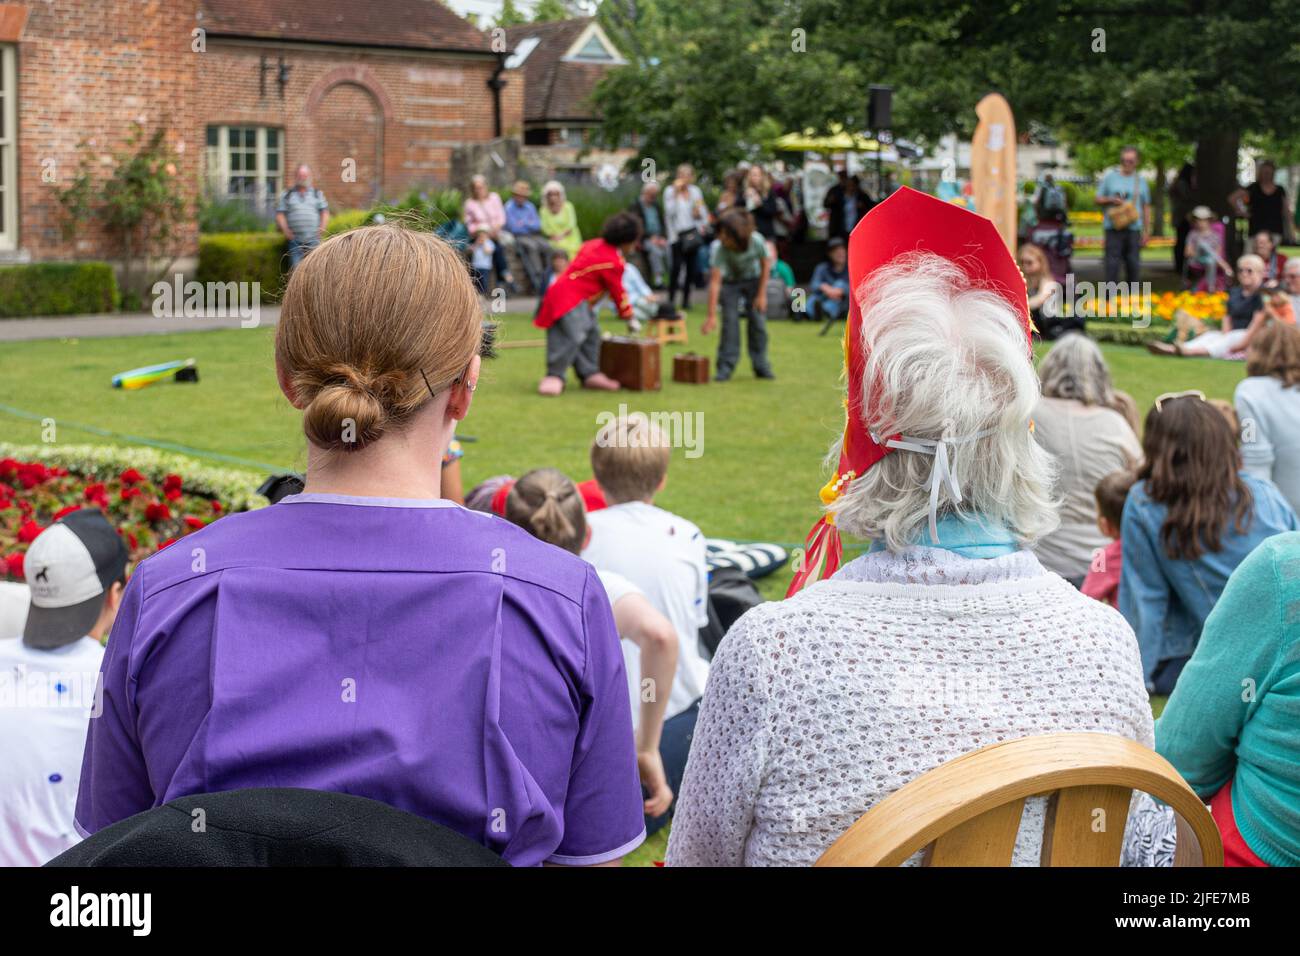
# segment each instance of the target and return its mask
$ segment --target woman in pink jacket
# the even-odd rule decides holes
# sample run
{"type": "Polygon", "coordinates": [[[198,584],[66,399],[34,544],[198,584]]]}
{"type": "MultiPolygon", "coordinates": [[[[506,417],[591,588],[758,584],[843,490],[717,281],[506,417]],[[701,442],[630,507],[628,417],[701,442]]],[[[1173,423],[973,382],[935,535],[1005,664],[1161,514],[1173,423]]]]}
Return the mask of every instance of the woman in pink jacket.
{"type": "Polygon", "coordinates": [[[505,231],[505,210],[500,196],[489,189],[486,177],[476,174],[471,180],[470,195],[464,203],[463,216],[473,244],[479,242],[482,234],[491,243],[493,268],[501,285],[512,295],[515,291],[503,244],[508,235],[505,231]]]}

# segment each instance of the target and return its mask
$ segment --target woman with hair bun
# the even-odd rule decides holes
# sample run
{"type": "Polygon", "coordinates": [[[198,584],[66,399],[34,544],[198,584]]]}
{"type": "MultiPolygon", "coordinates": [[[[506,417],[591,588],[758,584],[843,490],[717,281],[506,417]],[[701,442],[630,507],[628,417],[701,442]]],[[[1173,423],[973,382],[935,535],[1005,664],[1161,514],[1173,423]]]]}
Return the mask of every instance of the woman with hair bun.
{"type": "Polygon", "coordinates": [[[612,865],[643,840],[644,824],[622,654],[608,602],[594,569],[507,524],[441,499],[440,460],[471,403],[479,375],[482,313],[470,277],[452,247],[430,235],[381,225],[350,231],[326,241],[293,272],[286,290],[275,342],[275,370],[284,395],[301,414],[308,445],[305,491],[268,508],[229,516],[141,563],[128,587],[103,668],[103,715],[91,723],[75,819],[85,834],[181,796],[252,787],[299,787],[366,796],[449,826],[518,865],[612,865]]]}

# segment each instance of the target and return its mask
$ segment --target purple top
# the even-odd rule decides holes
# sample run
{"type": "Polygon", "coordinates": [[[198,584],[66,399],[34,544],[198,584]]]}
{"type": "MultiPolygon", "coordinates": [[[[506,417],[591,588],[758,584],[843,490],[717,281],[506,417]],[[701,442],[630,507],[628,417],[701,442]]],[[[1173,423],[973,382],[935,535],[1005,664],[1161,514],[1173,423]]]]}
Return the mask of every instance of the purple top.
{"type": "Polygon", "coordinates": [[[592,566],[498,518],[444,502],[301,494],[259,511],[231,515],[142,562],[131,579],[104,656],[103,715],[90,721],[75,817],[83,835],[185,795],[252,787],[299,787],[367,796],[449,826],[519,865],[600,863],[630,852],[644,839],[644,818],[621,646],[604,591],[592,566]]]}

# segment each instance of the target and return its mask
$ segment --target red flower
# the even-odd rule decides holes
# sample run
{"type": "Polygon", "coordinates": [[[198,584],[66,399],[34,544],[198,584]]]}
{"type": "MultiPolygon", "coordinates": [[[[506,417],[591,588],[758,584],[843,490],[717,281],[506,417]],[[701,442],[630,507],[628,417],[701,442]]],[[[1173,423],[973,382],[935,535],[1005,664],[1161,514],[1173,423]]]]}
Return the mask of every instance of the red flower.
{"type": "Polygon", "coordinates": [[[120,478],[121,484],[130,486],[138,484],[144,481],[146,477],[137,470],[133,468],[129,468],[121,473],[120,478]]]}
{"type": "Polygon", "coordinates": [[[165,491],[163,496],[170,501],[176,501],[181,499],[183,494],[180,488],[173,488],[165,491]]]}
{"type": "Polygon", "coordinates": [[[18,531],[17,539],[19,543],[31,543],[45,530],[34,521],[28,518],[20,527],[18,531]]]}
{"type": "Polygon", "coordinates": [[[169,538],[162,542],[158,547],[159,551],[176,542],[177,539],[173,537],[174,538],[169,538]]]}
{"type": "Polygon", "coordinates": [[[169,474],[164,477],[163,484],[164,491],[170,491],[175,490],[179,492],[182,487],[182,480],[181,476],[174,474],[169,474]]]}
{"type": "Polygon", "coordinates": [[[195,516],[186,516],[184,520],[187,527],[196,530],[200,529],[206,526],[206,522],[202,519],[195,516]]]}
{"type": "Polygon", "coordinates": [[[12,500],[6,497],[0,496],[0,512],[13,506],[12,500]]]}
{"type": "Polygon", "coordinates": [[[13,476],[17,470],[18,464],[16,460],[11,458],[0,459],[0,477],[9,478],[13,476]]]}
{"type": "Polygon", "coordinates": [[[96,482],[87,486],[84,491],[84,499],[98,505],[102,508],[108,508],[108,498],[105,484],[101,482],[96,482]]]}
{"type": "Polygon", "coordinates": [[[138,539],[134,533],[128,532],[127,531],[126,536],[131,551],[138,549],[139,545],[138,539]]]}
{"type": "Polygon", "coordinates": [[[53,520],[56,521],[66,515],[81,509],[80,503],[75,505],[70,505],[54,513],[53,520]]]}
{"type": "Polygon", "coordinates": [[[5,564],[8,574],[21,580],[24,576],[24,553],[13,553],[4,558],[5,564]]]}
{"type": "Polygon", "coordinates": [[[154,522],[170,519],[172,515],[170,509],[166,504],[159,502],[154,502],[146,505],[145,516],[147,521],[154,522]]]}
{"type": "Polygon", "coordinates": [[[211,503],[212,511],[217,514],[221,514],[224,509],[221,502],[214,499],[211,503]]]}
{"type": "Polygon", "coordinates": [[[142,492],[139,488],[129,487],[123,487],[121,491],[121,500],[125,502],[142,495],[142,492]]]}

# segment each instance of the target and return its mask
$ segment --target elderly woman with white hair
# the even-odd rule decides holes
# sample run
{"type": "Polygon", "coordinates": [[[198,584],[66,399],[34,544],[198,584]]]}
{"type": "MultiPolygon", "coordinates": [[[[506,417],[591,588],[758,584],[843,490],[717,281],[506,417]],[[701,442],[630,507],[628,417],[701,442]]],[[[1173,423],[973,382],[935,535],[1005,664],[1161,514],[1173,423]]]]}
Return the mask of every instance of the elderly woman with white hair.
{"type": "MultiPolygon", "coordinates": [[[[786,600],[759,605],[734,624],[713,659],[667,852],[668,865],[811,865],[865,811],[924,772],[967,752],[1005,740],[1061,732],[1110,732],[1152,746],[1152,721],[1133,632],[1114,608],[1085,597],[1039,563],[1028,546],[1055,528],[1052,460],[1029,429],[1040,391],[1032,364],[1025,285],[991,222],[904,187],[867,215],[849,242],[853,295],[845,344],[848,385],[846,429],[833,448],[838,472],[821,494],[829,513],[815,526],[792,591],[838,564],[838,529],[872,541],[872,550],[786,600]]],[[[1040,849],[1045,802],[1028,801],[1014,855],[1016,863],[1035,863],[1040,849]]]]}
{"type": "Polygon", "coordinates": [[[571,261],[576,255],[583,242],[582,234],[578,226],[575,208],[572,202],[568,201],[564,186],[555,179],[545,183],[542,190],[543,203],[540,212],[541,229],[551,246],[564,252],[571,261]]]}
{"type": "Polygon", "coordinates": [[[1268,319],[1262,292],[1267,266],[1259,255],[1247,254],[1238,258],[1236,276],[1239,284],[1230,289],[1221,329],[1204,332],[1184,344],[1149,341],[1147,348],[1157,354],[1210,357],[1222,359],[1238,353],[1244,353],[1255,334],[1268,319]]]}
{"type": "Polygon", "coordinates": [[[1132,423],[1137,414],[1131,398],[1113,387],[1110,372],[1098,346],[1081,334],[1070,334],[1059,340],[1042,360],[1039,369],[1042,396],[1034,409],[1035,439],[1056,459],[1058,472],[1053,494],[1059,502],[1060,527],[1036,541],[1033,550],[1043,565],[1080,587],[1098,555],[1110,542],[1099,530],[1095,491],[1100,480],[1113,472],[1134,470],[1142,459],[1141,447],[1132,423]]]}

